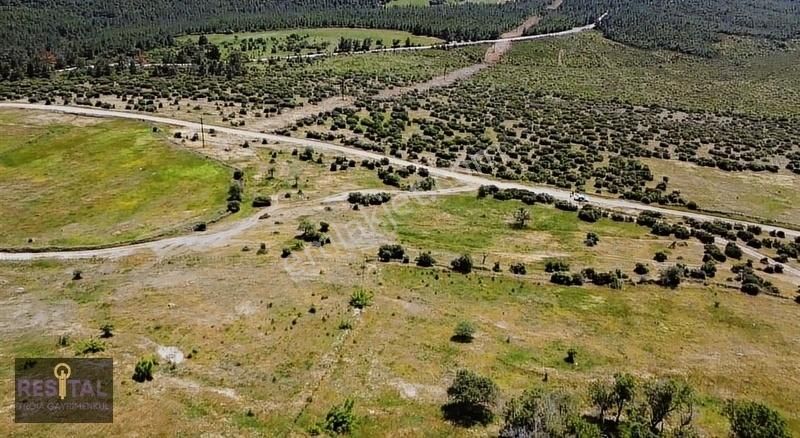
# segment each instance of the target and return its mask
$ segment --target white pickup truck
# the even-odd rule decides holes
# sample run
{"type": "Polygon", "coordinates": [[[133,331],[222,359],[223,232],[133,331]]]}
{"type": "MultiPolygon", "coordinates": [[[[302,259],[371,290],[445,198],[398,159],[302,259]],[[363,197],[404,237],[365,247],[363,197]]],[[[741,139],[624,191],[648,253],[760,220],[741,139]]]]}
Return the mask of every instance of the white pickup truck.
{"type": "Polygon", "coordinates": [[[585,195],[581,194],[577,194],[574,196],[574,200],[577,202],[588,202],[588,198],[585,195]]]}

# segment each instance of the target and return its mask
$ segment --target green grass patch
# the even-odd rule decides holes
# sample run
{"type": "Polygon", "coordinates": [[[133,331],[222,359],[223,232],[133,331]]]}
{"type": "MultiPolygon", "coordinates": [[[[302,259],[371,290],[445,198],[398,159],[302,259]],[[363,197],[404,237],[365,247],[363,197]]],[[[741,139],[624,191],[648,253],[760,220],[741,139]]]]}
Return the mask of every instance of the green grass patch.
{"type": "Polygon", "coordinates": [[[733,111],[782,115],[800,113],[800,108],[796,103],[800,98],[800,80],[792,68],[800,61],[800,53],[793,44],[789,50],[781,50],[777,47],[752,48],[753,40],[729,37],[722,41],[722,55],[713,59],[700,58],[666,51],[650,51],[627,47],[604,38],[598,32],[588,32],[573,36],[516,44],[499,66],[479,74],[490,86],[501,82],[557,94],[614,101],[625,101],[635,104],[654,104],[703,111],[733,111]]]}
{"type": "Polygon", "coordinates": [[[192,401],[186,401],[186,414],[187,418],[192,419],[196,419],[205,417],[209,415],[209,411],[207,407],[204,403],[200,402],[192,401]]]}
{"type": "Polygon", "coordinates": [[[26,247],[94,245],[129,241],[215,217],[225,209],[225,200],[231,177],[230,170],[213,161],[168,145],[160,134],[153,133],[148,125],[131,121],[104,121],[81,127],[64,124],[27,124],[24,115],[6,116],[0,122],[0,127],[8,134],[0,138],[0,202],[5,206],[0,212],[0,246],[26,247]]]}
{"type": "Polygon", "coordinates": [[[257,418],[255,415],[246,413],[238,413],[233,416],[234,424],[241,429],[251,429],[255,431],[266,432],[267,430],[267,425],[257,418]]]}
{"type": "Polygon", "coordinates": [[[540,244],[552,244],[555,249],[576,250],[584,246],[583,241],[589,231],[597,233],[602,241],[603,237],[639,238],[647,234],[645,229],[630,223],[620,223],[605,219],[593,224],[580,221],[575,213],[558,210],[550,206],[539,205],[527,206],[517,201],[499,201],[489,198],[479,199],[474,195],[457,195],[448,197],[425,204],[410,204],[392,213],[391,220],[386,220],[386,227],[395,230],[402,243],[422,249],[472,253],[488,251],[506,251],[529,252],[536,249],[542,249],[540,244]],[[513,212],[520,208],[530,209],[532,218],[527,229],[516,229],[511,226],[513,212]]]}
{"type": "MultiPolygon", "coordinates": [[[[245,53],[251,58],[263,58],[273,56],[284,56],[299,53],[303,54],[314,53],[319,51],[332,52],[336,49],[341,38],[357,40],[360,45],[365,39],[370,39],[372,43],[370,49],[378,48],[377,42],[381,41],[384,47],[391,47],[396,39],[402,47],[408,38],[413,45],[431,45],[443,42],[439,38],[415,35],[407,32],[401,31],[382,29],[348,28],[308,28],[262,32],[254,32],[227,34],[211,34],[207,36],[209,42],[220,46],[223,55],[228,51],[238,49],[245,53]],[[306,47],[299,45],[287,45],[288,40],[303,41],[316,48],[305,48],[295,51],[293,47],[306,47]],[[317,51],[316,47],[325,48],[317,51]]],[[[199,36],[193,35],[178,38],[179,42],[187,44],[197,43],[199,36]]]]}

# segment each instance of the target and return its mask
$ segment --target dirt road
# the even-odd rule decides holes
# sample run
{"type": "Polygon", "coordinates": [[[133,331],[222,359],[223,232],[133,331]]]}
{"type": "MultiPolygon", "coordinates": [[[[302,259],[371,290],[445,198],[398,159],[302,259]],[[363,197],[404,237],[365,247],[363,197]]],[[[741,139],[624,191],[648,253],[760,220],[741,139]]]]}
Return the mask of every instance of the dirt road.
{"type": "MultiPolygon", "coordinates": [[[[355,157],[377,160],[387,158],[394,166],[403,166],[412,165],[427,168],[432,176],[452,179],[473,187],[482,185],[493,184],[501,188],[520,188],[548,194],[557,199],[570,200],[570,191],[547,186],[494,180],[480,175],[448,169],[427,166],[394,157],[337,144],[302,138],[298,138],[205,124],[206,130],[213,129],[218,132],[261,140],[312,148],[322,151],[332,152],[355,157]]],[[[199,123],[144,114],[114,110],[106,110],[88,107],[81,107],[20,103],[0,102],[0,109],[8,108],[59,112],[69,114],[99,117],[122,118],[182,127],[199,132],[201,128],[199,123]]],[[[596,196],[587,196],[588,202],[603,208],[659,212],[670,216],[687,217],[707,221],[719,219],[719,217],[703,213],[678,211],[616,198],[608,198],[596,196]]],[[[770,225],[729,219],[724,220],[745,225],[759,225],[766,231],[775,230],[783,231],[788,237],[800,235],[798,231],[770,225]]]]}
{"type": "MultiPolygon", "coordinates": [[[[386,158],[395,166],[406,166],[411,164],[428,169],[432,176],[450,178],[465,184],[466,188],[446,189],[433,194],[446,194],[475,188],[481,185],[492,184],[502,188],[520,188],[548,194],[557,199],[570,200],[570,191],[550,187],[493,180],[476,174],[464,173],[448,169],[425,166],[398,158],[326,142],[267,134],[226,127],[206,125],[206,129],[214,129],[220,132],[256,139],[313,148],[317,150],[376,160],[386,158]]],[[[258,216],[254,215],[219,231],[194,234],[128,246],[88,251],[68,251],[48,253],[0,253],[0,260],[30,260],[50,258],[71,259],[102,257],[112,258],[125,256],[142,249],[149,249],[158,254],[173,249],[186,247],[195,248],[205,248],[223,244],[228,240],[258,223],[258,216]]],[[[0,103],[0,109],[5,108],[52,111],[86,116],[123,118],[176,126],[199,131],[201,126],[197,123],[143,114],[79,107],[18,103],[0,103]]],[[[677,211],[633,202],[621,199],[587,196],[588,202],[594,205],[609,209],[615,209],[658,212],[675,217],[687,217],[707,221],[719,218],[701,213],[677,211]]],[[[800,232],[784,228],[750,222],[726,219],[727,222],[761,226],[765,231],[776,230],[782,231],[791,237],[798,236],[800,232]]],[[[785,265],[785,272],[800,283],[800,270],[785,265]]],[[[748,247],[742,247],[743,251],[749,255],[760,259],[766,256],[748,247]]]]}
{"type": "MultiPolygon", "coordinates": [[[[503,34],[500,39],[460,43],[447,44],[446,47],[456,47],[479,44],[492,44],[485,53],[483,62],[456,70],[422,83],[409,86],[384,90],[375,97],[384,99],[398,96],[413,91],[425,91],[437,87],[447,86],[459,81],[470,77],[499,61],[511,48],[513,42],[563,36],[574,34],[594,29],[596,24],[592,24],[559,32],[537,35],[523,36],[525,31],[539,23],[541,18],[537,16],[532,16],[516,28],[503,34]]],[[[560,5],[561,0],[557,0],[548,7],[554,9],[560,5]]],[[[599,17],[598,22],[606,15],[599,17]]]]}
{"type": "Polygon", "coordinates": [[[0,253],[0,261],[26,261],[44,259],[58,259],[62,260],[104,258],[111,259],[125,257],[143,250],[152,251],[157,257],[174,250],[197,250],[217,247],[229,244],[231,239],[258,224],[265,213],[269,213],[271,219],[286,217],[298,217],[306,215],[322,205],[345,202],[350,192],[357,191],[364,193],[386,192],[393,194],[393,199],[410,198],[420,198],[450,195],[474,190],[473,186],[462,186],[430,191],[406,192],[373,189],[365,190],[353,190],[329,196],[321,200],[313,200],[280,204],[282,200],[278,199],[272,207],[260,209],[250,216],[238,221],[225,224],[217,229],[131,245],[91,250],[46,252],[14,253],[0,253]]]}
{"type": "MultiPolygon", "coordinates": [[[[607,14],[603,14],[595,23],[562,31],[545,34],[521,36],[521,34],[513,36],[507,33],[496,39],[478,40],[446,43],[445,44],[376,49],[356,52],[342,52],[320,53],[292,56],[287,58],[316,58],[338,56],[346,56],[375,53],[386,53],[438,49],[445,49],[477,45],[504,43],[508,43],[518,41],[524,41],[563,36],[582,32],[596,28],[596,23],[601,21],[607,14]]],[[[548,10],[551,6],[561,4],[557,0],[548,7],[548,10]]],[[[264,58],[257,60],[265,62],[271,58],[264,58]]],[[[537,19],[538,23],[538,17],[531,17],[537,19]]]]}

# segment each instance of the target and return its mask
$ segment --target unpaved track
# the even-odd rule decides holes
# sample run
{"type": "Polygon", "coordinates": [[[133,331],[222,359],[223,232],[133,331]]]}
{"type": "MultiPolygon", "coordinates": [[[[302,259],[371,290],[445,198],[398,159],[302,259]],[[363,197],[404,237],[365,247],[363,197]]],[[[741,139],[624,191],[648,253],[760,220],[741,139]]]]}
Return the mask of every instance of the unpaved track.
{"type": "Polygon", "coordinates": [[[285,216],[297,217],[308,214],[321,205],[347,201],[348,194],[355,191],[367,193],[387,192],[393,194],[393,199],[404,198],[419,198],[440,196],[472,191],[475,187],[465,186],[422,192],[404,192],[372,189],[366,190],[353,190],[329,196],[321,200],[313,200],[276,205],[258,210],[250,216],[241,220],[223,225],[217,230],[212,230],[124,246],[90,250],[45,252],[15,253],[6,253],[0,252],[0,261],[26,261],[44,259],[59,259],[63,260],[101,258],[118,258],[128,256],[143,250],[149,250],[159,256],[173,250],[197,250],[227,245],[231,239],[258,224],[266,213],[270,216],[262,221],[273,220],[278,217],[285,216]]]}
{"type": "Polygon", "coordinates": [[[494,40],[492,45],[488,48],[484,56],[483,62],[452,71],[443,75],[418,84],[390,89],[382,90],[376,97],[383,99],[395,97],[413,91],[425,91],[433,88],[451,85],[457,81],[469,78],[484,69],[494,64],[500,60],[502,56],[510,50],[512,43],[516,38],[520,38],[525,30],[537,24],[541,20],[537,15],[529,18],[517,28],[503,34],[500,39],[494,40]]]}
{"type": "MultiPolygon", "coordinates": [[[[432,176],[452,179],[474,188],[483,185],[492,184],[501,188],[514,188],[525,189],[548,194],[559,200],[571,200],[570,191],[547,186],[535,185],[493,180],[480,175],[427,166],[394,157],[327,142],[262,133],[222,126],[205,125],[205,129],[214,129],[218,132],[304,147],[310,147],[320,151],[324,151],[373,160],[388,159],[390,163],[396,166],[404,166],[413,165],[419,168],[426,168],[432,176]]],[[[67,251],[51,253],[0,253],[0,260],[28,260],[42,258],[71,258],[116,257],[127,255],[138,249],[147,248],[157,251],[186,245],[194,247],[210,246],[234,236],[251,227],[258,222],[258,216],[254,216],[236,223],[230,228],[216,233],[198,234],[171,238],[129,246],[88,251],[67,251]]],[[[123,118],[176,126],[198,131],[202,128],[198,123],[144,114],[102,109],[53,105],[0,102],[0,109],[5,108],[51,111],[87,116],[123,118]]],[[[587,196],[589,203],[603,208],[621,210],[652,211],[675,217],[686,217],[709,222],[720,217],[694,212],[678,211],[629,201],[622,199],[587,196]]],[[[767,232],[773,230],[782,231],[789,237],[799,236],[800,232],[780,227],[739,220],[725,219],[727,222],[745,225],[757,225],[767,232]]],[[[785,265],[785,272],[800,279],[800,270],[785,265]]],[[[752,249],[743,246],[743,251],[754,257],[761,258],[765,256],[752,249]]]]}
{"type": "MultiPolygon", "coordinates": [[[[366,54],[402,52],[436,49],[446,49],[477,45],[503,43],[508,42],[532,40],[545,38],[562,36],[594,29],[597,24],[593,23],[588,25],[557,32],[545,34],[524,36],[509,36],[505,33],[499,38],[495,39],[453,42],[435,45],[426,45],[406,47],[394,47],[353,52],[328,52],[298,55],[294,55],[281,57],[283,59],[308,59],[328,57],[360,55],[366,54]]],[[[149,63],[139,65],[139,67],[146,68],[165,66],[184,68],[193,66],[193,64],[179,63],[149,63]]],[[[555,0],[551,5],[547,6],[548,10],[556,9],[564,0],[555,0]]],[[[275,57],[267,57],[258,59],[250,60],[256,62],[268,62],[275,57]]],[[[68,72],[76,70],[79,67],[70,67],[59,70],[55,72],[68,72]]],[[[109,67],[115,67],[118,63],[109,63],[109,67]]],[[[607,14],[603,14],[597,21],[601,21],[607,14]]],[[[94,67],[92,64],[85,67],[94,67]]]]}
{"type": "MultiPolygon", "coordinates": [[[[458,69],[422,83],[409,86],[383,90],[375,96],[382,99],[395,97],[413,91],[425,91],[433,88],[451,85],[457,81],[469,78],[484,69],[498,62],[511,48],[513,41],[523,41],[569,35],[590,30],[596,27],[594,23],[586,26],[578,27],[565,31],[539,35],[522,36],[526,30],[538,24],[542,17],[532,16],[517,27],[501,35],[501,39],[462,43],[454,43],[446,47],[456,47],[465,45],[486,44],[491,43],[484,56],[483,62],[458,69]]],[[[554,9],[560,5],[562,0],[556,0],[547,8],[554,9]]],[[[604,18],[605,14],[599,18],[598,22],[604,18]]]]}
{"type": "MultiPolygon", "coordinates": [[[[292,56],[286,58],[314,58],[359,55],[363,54],[401,52],[435,49],[446,49],[477,45],[502,43],[520,41],[524,41],[563,36],[590,30],[596,28],[596,23],[601,21],[607,14],[603,14],[596,22],[588,25],[576,27],[568,30],[544,34],[521,36],[505,36],[508,34],[504,34],[499,38],[495,39],[454,42],[436,45],[430,45],[377,49],[355,52],[342,52],[320,53],[292,56]]],[[[554,5],[558,6],[561,3],[557,1],[547,7],[548,9],[554,5]]],[[[270,60],[270,58],[264,58],[257,60],[264,62],[270,60]]]]}

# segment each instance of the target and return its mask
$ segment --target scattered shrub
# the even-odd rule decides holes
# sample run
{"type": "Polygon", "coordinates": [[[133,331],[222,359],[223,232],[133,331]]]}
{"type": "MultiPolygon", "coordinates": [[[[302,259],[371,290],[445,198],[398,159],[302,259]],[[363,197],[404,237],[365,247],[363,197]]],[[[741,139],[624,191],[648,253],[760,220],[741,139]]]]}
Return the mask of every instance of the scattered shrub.
{"type": "Polygon", "coordinates": [[[432,267],[437,262],[432,256],[430,252],[422,252],[416,259],[416,265],[422,267],[432,267]]]}
{"type": "Polygon", "coordinates": [[[446,419],[463,426],[471,426],[475,424],[488,424],[493,416],[491,409],[496,401],[498,390],[493,381],[487,377],[481,376],[469,370],[462,369],[457,371],[454,381],[447,391],[449,402],[442,409],[446,419]]]}
{"type": "Polygon", "coordinates": [[[354,401],[352,399],[348,398],[340,405],[333,406],[326,415],[322,428],[332,434],[347,434],[351,432],[355,426],[356,422],[356,418],[353,412],[354,401]]]}
{"type": "Polygon", "coordinates": [[[765,405],[758,402],[748,401],[728,401],[724,407],[723,412],[730,422],[731,435],[736,438],[790,438],[785,421],[778,412],[765,405]]]}
{"type": "Polygon", "coordinates": [[[405,255],[405,249],[401,245],[397,244],[387,244],[383,245],[379,248],[378,255],[379,260],[383,262],[388,262],[392,260],[402,260],[405,255]]]}
{"type": "Polygon", "coordinates": [[[103,352],[106,348],[106,344],[102,341],[98,339],[94,338],[90,338],[79,342],[76,345],[76,354],[79,355],[94,353],[103,352]]]}
{"type": "Polygon", "coordinates": [[[450,339],[457,342],[468,343],[472,341],[474,337],[476,331],[475,326],[471,323],[467,321],[461,321],[456,325],[453,337],[450,339]]]}
{"type": "Polygon", "coordinates": [[[509,271],[514,274],[519,275],[525,275],[526,273],[526,268],[524,264],[520,263],[514,263],[509,267],[509,271]]]}
{"type": "Polygon", "coordinates": [[[579,219],[584,221],[594,223],[602,217],[602,211],[599,209],[590,205],[584,205],[580,210],[578,214],[579,219]]]}
{"type": "Polygon", "coordinates": [[[156,359],[152,356],[149,356],[142,358],[136,363],[132,379],[137,382],[142,383],[146,381],[151,381],[153,378],[153,373],[154,369],[157,364],[156,359]]]}
{"type": "Polygon", "coordinates": [[[551,273],[558,272],[569,271],[570,266],[565,260],[555,259],[547,259],[545,262],[545,272],[551,273]]]}
{"type": "Polygon", "coordinates": [[[258,208],[266,207],[270,207],[272,205],[272,201],[271,197],[262,195],[257,195],[254,199],[252,203],[252,206],[258,208]]]}
{"type": "Polygon", "coordinates": [[[741,248],[733,242],[728,242],[725,247],[724,254],[728,257],[735,259],[741,259],[743,254],[741,248]]]}
{"type": "Polygon", "coordinates": [[[685,274],[685,269],[681,266],[676,265],[662,270],[660,273],[659,282],[662,286],[672,288],[677,288],[680,284],[685,274]]]}
{"type": "Polygon", "coordinates": [[[470,256],[465,254],[451,261],[451,266],[454,271],[459,273],[466,274],[470,273],[473,267],[473,262],[470,256]]]}
{"type": "Polygon", "coordinates": [[[352,294],[349,302],[350,306],[355,308],[362,309],[370,305],[372,301],[373,295],[372,293],[362,288],[359,288],[352,294]]]}

